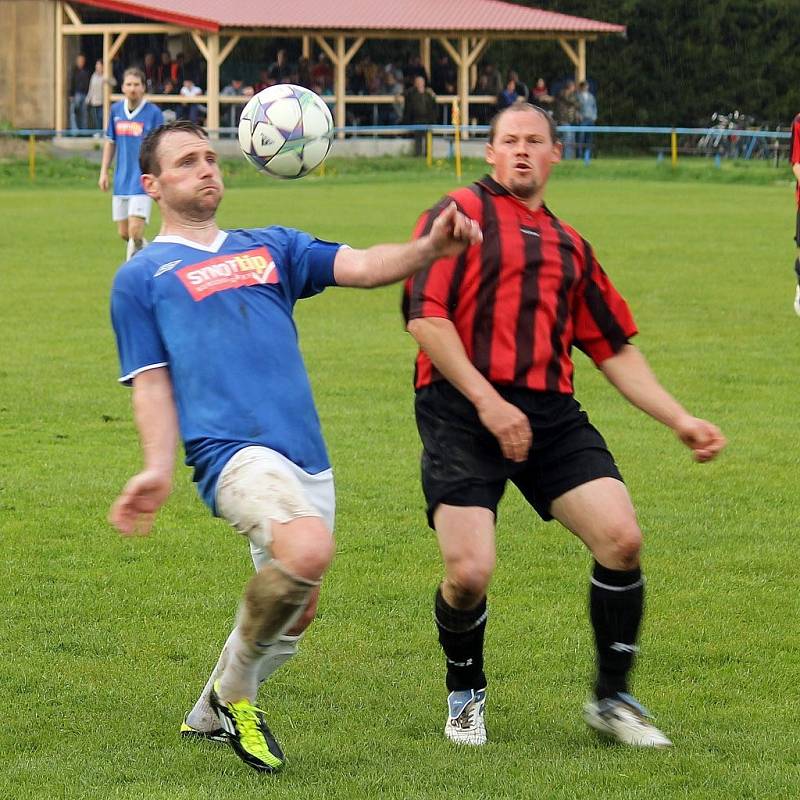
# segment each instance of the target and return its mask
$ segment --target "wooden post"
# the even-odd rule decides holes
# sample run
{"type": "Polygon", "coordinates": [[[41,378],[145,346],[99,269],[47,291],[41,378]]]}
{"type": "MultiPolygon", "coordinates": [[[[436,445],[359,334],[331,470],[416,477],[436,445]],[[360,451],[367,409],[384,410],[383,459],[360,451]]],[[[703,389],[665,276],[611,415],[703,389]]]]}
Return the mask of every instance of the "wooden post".
{"type": "Polygon", "coordinates": [[[302,37],[302,57],[310,60],[311,54],[311,47],[310,36],[305,33],[302,37]]]}
{"type": "Polygon", "coordinates": [[[58,136],[64,131],[65,111],[65,97],[67,89],[65,80],[63,14],[62,1],[58,0],[55,4],[55,87],[55,121],[54,128],[58,136]]]}
{"type": "MultiPolygon", "coordinates": [[[[345,35],[339,34],[336,40],[335,81],[336,113],[336,128],[344,128],[346,124],[346,107],[345,103],[346,87],[345,35]]],[[[344,133],[340,131],[337,135],[338,138],[344,139],[344,133]]]]}
{"type": "Polygon", "coordinates": [[[207,42],[208,46],[207,69],[207,85],[206,90],[207,98],[207,113],[206,126],[208,130],[213,132],[212,137],[217,138],[220,125],[220,113],[219,96],[220,88],[219,73],[220,69],[219,58],[219,33],[209,33],[207,42]]]}
{"type": "Polygon", "coordinates": [[[577,77],[578,82],[585,81],[586,79],[586,39],[581,37],[578,41],[578,54],[577,77]]]}
{"type": "Polygon", "coordinates": [[[459,105],[457,100],[454,100],[452,106],[452,123],[454,127],[454,151],[456,176],[459,180],[462,174],[461,155],[461,142],[460,127],[461,121],[459,105]]]}
{"type": "MultiPolygon", "coordinates": [[[[469,44],[467,36],[461,36],[459,41],[460,49],[459,54],[460,58],[458,84],[459,104],[459,117],[462,125],[469,125],[469,44]]],[[[468,132],[463,133],[464,138],[468,138],[468,132]]]]}
{"type": "Polygon", "coordinates": [[[428,77],[428,86],[432,78],[431,69],[431,38],[426,36],[420,39],[420,59],[428,77]]]}

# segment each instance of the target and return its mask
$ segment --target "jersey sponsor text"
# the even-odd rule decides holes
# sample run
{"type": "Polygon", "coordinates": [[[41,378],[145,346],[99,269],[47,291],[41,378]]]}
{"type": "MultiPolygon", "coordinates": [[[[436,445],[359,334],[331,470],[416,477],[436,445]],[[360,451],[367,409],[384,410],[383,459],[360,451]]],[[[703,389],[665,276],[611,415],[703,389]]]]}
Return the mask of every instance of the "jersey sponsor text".
{"type": "Polygon", "coordinates": [[[242,253],[221,257],[216,257],[203,262],[185,267],[175,272],[195,301],[199,301],[218,292],[248,286],[275,284],[279,283],[279,276],[274,260],[265,246],[242,253]]]}

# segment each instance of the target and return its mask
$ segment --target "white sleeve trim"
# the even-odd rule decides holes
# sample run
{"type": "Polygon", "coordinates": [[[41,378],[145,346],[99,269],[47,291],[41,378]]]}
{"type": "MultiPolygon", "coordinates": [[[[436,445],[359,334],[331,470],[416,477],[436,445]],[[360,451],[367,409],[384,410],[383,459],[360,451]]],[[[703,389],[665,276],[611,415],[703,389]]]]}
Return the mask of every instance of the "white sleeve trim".
{"type": "Polygon", "coordinates": [[[168,366],[168,362],[160,362],[139,368],[118,379],[119,382],[123,384],[128,384],[138,375],[146,371],[168,366]]]}

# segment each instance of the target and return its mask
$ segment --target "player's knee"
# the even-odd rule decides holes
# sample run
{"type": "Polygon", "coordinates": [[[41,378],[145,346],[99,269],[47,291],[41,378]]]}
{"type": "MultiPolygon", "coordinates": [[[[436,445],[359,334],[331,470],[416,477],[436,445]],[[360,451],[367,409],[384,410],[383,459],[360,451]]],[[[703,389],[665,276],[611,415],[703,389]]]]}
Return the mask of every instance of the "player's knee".
{"type": "Polygon", "coordinates": [[[494,565],[493,561],[473,559],[464,559],[452,564],[448,564],[446,580],[452,592],[456,597],[459,606],[467,606],[482,599],[486,593],[493,573],[494,565]]]}
{"type": "Polygon", "coordinates": [[[642,534],[634,519],[616,524],[609,532],[607,536],[607,556],[617,569],[626,570],[635,568],[639,563],[642,544],[642,534]]]}
{"type": "Polygon", "coordinates": [[[294,574],[307,580],[318,581],[330,565],[335,551],[334,539],[320,517],[301,517],[286,523],[272,523],[273,537],[272,551],[274,556],[294,574]]]}

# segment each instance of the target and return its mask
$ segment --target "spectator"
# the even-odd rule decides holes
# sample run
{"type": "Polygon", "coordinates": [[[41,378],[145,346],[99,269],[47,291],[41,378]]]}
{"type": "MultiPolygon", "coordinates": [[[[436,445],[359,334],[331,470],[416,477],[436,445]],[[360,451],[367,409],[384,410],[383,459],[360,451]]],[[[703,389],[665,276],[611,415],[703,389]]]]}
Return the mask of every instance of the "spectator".
{"type": "Polygon", "coordinates": [[[384,69],[383,84],[381,90],[381,94],[394,96],[394,102],[382,105],[379,117],[380,124],[385,125],[395,125],[399,123],[403,116],[402,91],[402,85],[396,76],[390,64],[384,69]]]}
{"type": "Polygon", "coordinates": [[[484,65],[480,75],[483,80],[478,79],[486,90],[485,94],[497,95],[503,90],[504,86],[500,75],[494,64],[488,63],[484,65]]]}
{"type": "Polygon", "coordinates": [[[297,70],[297,84],[310,89],[312,82],[310,63],[309,59],[303,55],[302,57],[298,59],[297,70]]]}
{"type": "Polygon", "coordinates": [[[429,77],[425,68],[419,55],[414,55],[410,60],[404,72],[406,85],[410,88],[413,88],[415,84],[415,78],[419,76],[424,78],[426,87],[429,82],[429,77]]]}
{"type": "Polygon", "coordinates": [[[432,76],[431,87],[436,94],[454,95],[457,91],[457,78],[455,68],[448,56],[443,52],[432,68],[432,76]]]}
{"type": "Polygon", "coordinates": [[[87,113],[86,100],[89,88],[90,75],[86,67],[86,59],[84,54],[80,53],[75,58],[74,65],[70,73],[68,88],[69,104],[69,122],[71,130],[83,130],[87,128],[87,113]]]}
{"type": "Polygon", "coordinates": [[[259,79],[254,86],[254,91],[257,93],[270,86],[275,85],[276,81],[272,80],[270,77],[268,69],[263,69],[259,71],[259,79]]]}
{"type": "Polygon", "coordinates": [[[509,79],[505,88],[498,94],[496,108],[498,112],[503,110],[518,102],[520,98],[517,87],[517,83],[514,79],[509,79]]]}
{"type": "Polygon", "coordinates": [[[520,79],[517,72],[513,70],[509,70],[507,74],[506,87],[508,86],[509,82],[513,81],[515,85],[517,95],[527,101],[529,90],[526,84],[522,81],[520,79]]]}
{"type": "Polygon", "coordinates": [[[320,52],[318,56],[317,62],[311,69],[311,74],[312,82],[320,85],[323,91],[331,88],[333,80],[333,71],[329,60],[324,52],[320,52]]]}
{"type": "Polygon", "coordinates": [[[90,78],[86,101],[88,113],[88,127],[94,130],[101,130],[103,118],[104,87],[107,82],[112,87],[117,84],[113,77],[109,78],[105,78],[103,60],[97,60],[95,66],[95,70],[90,78]]]}
{"type": "MultiPolygon", "coordinates": [[[[554,116],[558,126],[573,126],[578,124],[580,120],[579,105],[576,89],[575,81],[569,79],[555,98],[555,107],[554,116]]],[[[575,157],[575,131],[562,131],[563,155],[564,159],[571,159],[575,157]]]]}
{"type": "MultiPolygon", "coordinates": [[[[179,117],[179,108],[173,103],[158,103],[159,107],[161,108],[165,124],[173,122],[179,117]]],[[[173,95],[177,93],[174,85],[169,77],[163,85],[161,92],[164,95],[173,95]]]]}
{"type": "MultiPolygon", "coordinates": [[[[202,114],[206,109],[198,103],[183,103],[179,119],[189,119],[191,122],[198,123],[202,114]]],[[[180,91],[181,95],[189,98],[196,97],[203,94],[202,88],[195,85],[194,81],[190,78],[186,78],[180,91]]]]}
{"type": "MultiPolygon", "coordinates": [[[[221,117],[225,125],[234,129],[238,124],[238,119],[241,113],[243,106],[233,103],[224,105],[224,111],[221,117]]],[[[221,96],[229,97],[236,96],[242,96],[244,93],[243,80],[235,78],[221,90],[221,96]]]]}
{"type": "Polygon", "coordinates": [[[160,87],[158,79],[158,74],[160,66],[156,64],[155,55],[151,52],[147,52],[144,57],[143,70],[145,77],[145,85],[147,93],[155,93],[160,92],[160,87]]]}
{"type": "Polygon", "coordinates": [[[281,48],[277,52],[275,61],[270,66],[267,73],[274,83],[280,83],[291,74],[292,70],[288,60],[286,49],[281,48]]]}
{"type": "MultiPolygon", "coordinates": [[[[414,77],[413,86],[406,92],[404,110],[403,123],[409,125],[433,125],[436,121],[436,102],[435,95],[432,90],[426,87],[426,81],[423,75],[418,74],[414,77]]],[[[415,149],[415,156],[422,156],[426,154],[425,142],[427,133],[423,130],[414,131],[415,149]]]]}
{"type": "Polygon", "coordinates": [[[537,79],[535,86],[531,89],[530,98],[531,103],[547,110],[552,110],[554,99],[550,94],[544,78],[541,77],[537,79]]]}
{"type": "Polygon", "coordinates": [[[175,58],[170,67],[170,78],[173,86],[182,86],[183,84],[185,72],[184,59],[184,54],[180,52],[176,54],[175,58]]]}
{"type": "MultiPolygon", "coordinates": [[[[579,90],[577,95],[579,107],[580,122],[581,126],[594,126],[597,118],[597,106],[595,97],[586,81],[581,81],[579,85],[579,90]]],[[[578,156],[583,157],[585,161],[589,161],[591,157],[592,132],[580,132],[577,139],[578,145],[578,156]]]]}
{"type": "Polygon", "coordinates": [[[172,75],[172,59],[171,54],[167,51],[163,51],[161,54],[161,58],[156,71],[157,77],[157,82],[161,93],[164,93],[164,85],[169,81],[175,84],[172,75]]]}

